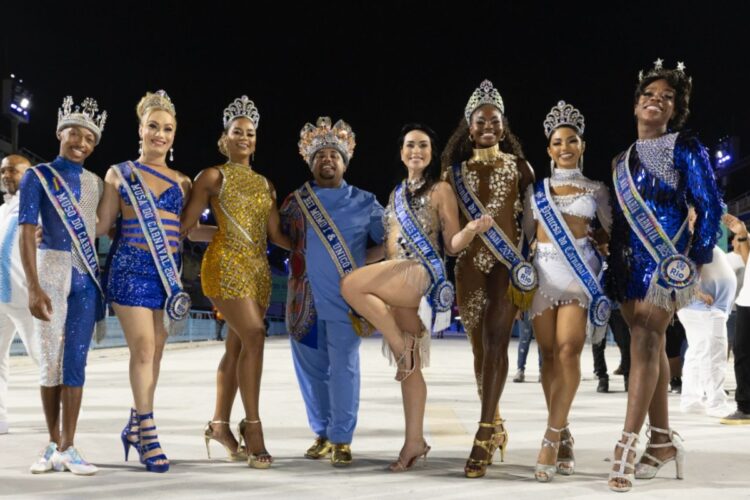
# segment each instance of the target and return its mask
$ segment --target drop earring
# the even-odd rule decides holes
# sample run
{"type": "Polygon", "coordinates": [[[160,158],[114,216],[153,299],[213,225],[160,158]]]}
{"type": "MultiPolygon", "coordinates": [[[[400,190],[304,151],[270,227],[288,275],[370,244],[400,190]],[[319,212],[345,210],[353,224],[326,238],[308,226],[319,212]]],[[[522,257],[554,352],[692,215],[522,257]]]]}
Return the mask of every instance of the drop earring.
{"type": "Polygon", "coordinates": [[[577,167],[582,173],[583,169],[584,162],[583,159],[583,154],[581,154],[580,158],[579,158],[577,167]]]}
{"type": "Polygon", "coordinates": [[[139,144],[138,151],[139,157],[142,156],[143,153],[143,149],[142,144],[143,146],[143,141],[141,140],[139,140],[139,144]]]}
{"type": "Polygon", "coordinates": [[[170,162],[174,162],[174,148],[170,148],[170,162]]]}

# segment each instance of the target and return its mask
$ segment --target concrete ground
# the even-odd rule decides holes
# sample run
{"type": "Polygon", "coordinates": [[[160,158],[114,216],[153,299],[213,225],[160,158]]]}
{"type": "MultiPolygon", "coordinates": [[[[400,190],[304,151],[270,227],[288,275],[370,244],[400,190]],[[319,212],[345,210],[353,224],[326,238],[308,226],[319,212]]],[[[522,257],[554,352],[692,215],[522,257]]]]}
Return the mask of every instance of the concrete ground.
{"type": "MultiPolygon", "coordinates": [[[[256,470],[217,459],[223,449],[212,444],[213,460],[207,460],[202,436],[203,426],[213,413],[215,370],[223,351],[223,344],[211,342],[169,346],[164,358],[155,411],[161,441],[173,465],[167,474],[146,473],[136,458],[124,463],[118,434],[127,420],[131,397],[127,376],[128,354],[123,348],[91,352],[87,382],[76,444],[87,459],[101,467],[96,477],[81,477],[55,472],[33,477],[27,470],[46,441],[35,368],[25,357],[12,357],[9,407],[11,432],[0,437],[0,496],[74,498],[126,497],[137,498],[171,497],[194,498],[251,497],[274,498],[419,498],[442,499],[467,498],[600,498],[615,495],[607,489],[606,479],[614,446],[623,422],[625,399],[621,377],[611,376],[611,394],[597,394],[589,345],[582,358],[583,378],[569,421],[576,440],[576,475],[568,477],[557,476],[551,484],[538,484],[533,478],[533,468],[545,425],[545,412],[534,347],[528,361],[526,384],[508,382],[500,404],[510,435],[505,462],[491,466],[485,479],[464,479],[462,470],[470,448],[479,414],[470,349],[465,337],[432,340],[432,367],[425,372],[429,391],[426,418],[426,438],[432,448],[426,465],[398,475],[384,470],[397,455],[403,440],[403,422],[399,387],[380,351],[380,339],[364,340],[362,347],[362,400],[353,447],[355,462],[347,469],[334,469],[328,462],[303,459],[303,453],[313,440],[291,363],[288,339],[276,336],[267,342],[261,400],[261,410],[267,447],[276,460],[271,470],[256,470]]],[[[750,426],[725,426],[704,415],[678,413],[678,396],[669,395],[673,426],[684,438],[688,453],[684,481],[674,480],[674,464],[667,465],[653,481],[638,481],[628,498],[750,498],[750,426]]],[[[619,359],[616,347],[606,349],[610,371],[616,367],[619,359]]],[[[232,419],[235,426],[242,415],[238,397],[232,419]]],[[[517,344],[509,348],[513,377],[517,344]]],[[[731,372],[726,386],[735,387],[731,372]]]]}

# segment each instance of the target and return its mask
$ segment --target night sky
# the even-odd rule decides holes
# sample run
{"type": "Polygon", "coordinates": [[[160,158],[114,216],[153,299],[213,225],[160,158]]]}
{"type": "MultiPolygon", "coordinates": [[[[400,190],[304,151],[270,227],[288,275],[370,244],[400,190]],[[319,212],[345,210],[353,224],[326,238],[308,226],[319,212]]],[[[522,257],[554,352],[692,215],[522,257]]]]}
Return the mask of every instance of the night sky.
{"type": "MultiPolygon", "coordinates": [[[[580,108],[586,118],[585,173],[600,180],[608,175],[610,159],[636,138],[631,101],[639,69],[648,69],[659,56],[668,68],[683,60],[695,83],[688,126],[710,147],[724,134],[738,135],[750,154],[750,37],[750,10],[741,3],[681,2],[670,5],[617,2],[594,11],[581,2],[557,2],[551,6],[533,2],[453,2],[451,7],[437,8],[440,3],[401,2],[308,2],[305,7],[279,2],[247,2],[240,8],[212,0],[199,9],[188,9],[185,2],[58,2],[50,9],[47,2],[3,2],[2,15],[0,74],[17,73],[34,94],[32,124],[21,126],[20,145],[50,160],[58,153],[54,133],[57,111],[65,95],[94,97],[110,115],[103,138],[86,166],[103,176],[109,164],[137,157],[137,119],[133,108],[146,90],[166,89],[176,105],[178,126],[173,167],[190,175],[222,161],[216,147],[224,106],[242,93],[254,100],[261,114],[255,167],[273,181],[281,198],[309,178],[309,171],[296,150],[300,127],[322,114],[348,121],[355,131],[358,143],[346,179],[377,194],[383,203],[401,167],[397,161],[397,133],[406,121],[421,121],[433,126],[444,143],[462,116],[467,99],[484,77],[492,80],[504,98],[507,116],[538,176],[549,171],[542,122],[549,108],[562,98],[580,108]]],[[[6,119],[0,119],[0,134],[10,136],[6,119]]]]}

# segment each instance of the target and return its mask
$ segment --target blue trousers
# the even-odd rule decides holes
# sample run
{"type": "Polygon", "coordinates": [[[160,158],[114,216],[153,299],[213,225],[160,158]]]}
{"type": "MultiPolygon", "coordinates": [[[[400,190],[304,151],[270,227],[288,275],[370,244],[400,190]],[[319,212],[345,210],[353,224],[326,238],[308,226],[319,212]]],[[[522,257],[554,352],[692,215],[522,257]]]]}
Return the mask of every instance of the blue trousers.
{"type": "Polygon", "coordinates": [[[359,404],[360,374],[359,347],[362,340],[355,334],[349,321],[331,321],[318,319],[316,327],[301,341],[291,340],[292,357],[296,373],[307,412],[309,424],[315,434],[328,439],[334,443],[351,443],[354,430],[356,426],[359,404]]]}

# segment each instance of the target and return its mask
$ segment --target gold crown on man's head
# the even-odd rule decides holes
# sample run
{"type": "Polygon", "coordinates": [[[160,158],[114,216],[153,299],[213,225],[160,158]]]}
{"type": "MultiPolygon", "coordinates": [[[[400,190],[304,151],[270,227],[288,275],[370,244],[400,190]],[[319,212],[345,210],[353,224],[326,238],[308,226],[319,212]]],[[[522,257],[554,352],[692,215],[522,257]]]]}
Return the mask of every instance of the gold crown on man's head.
{"type": "Polygon", "coordinates": [[[497,89],[495,88],[490,80],[485,79],[473,93],[467,103],[465,110],[465,117],[468,124],[471,124],[471,116],[476,109],[485,104],[490,104],[497,108],[501,114],[505,114],[503,100],[497,89]]]}
{"type": "Polygon", "coordinates": [[[331,117],[323,116],[317,119],[316,125],[308,123],[300,130],[300,139],[298,144],[300,153],[311,168],[315,153],[320,150],[326,148],[334,148],[340,153],[347,166],[353,154],[356,144],[355,135],[349,124],[340,119],[332,126],[331,117]]]}
{"type": "Polygon", "coordinates": [[[94,134],[96,139],[96,144],[99,144],[107,117],[107,111],[102,111],[98,116],[98,103],[92,98],[85,98],[80,105],[74,105],[72,96],[66,96],[63,101],[62,106],[58,111],[58,120],[56,130],[58,133],[65,128],[71,126],[81,126],[86,128],[94,134]]]}

